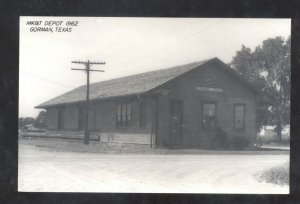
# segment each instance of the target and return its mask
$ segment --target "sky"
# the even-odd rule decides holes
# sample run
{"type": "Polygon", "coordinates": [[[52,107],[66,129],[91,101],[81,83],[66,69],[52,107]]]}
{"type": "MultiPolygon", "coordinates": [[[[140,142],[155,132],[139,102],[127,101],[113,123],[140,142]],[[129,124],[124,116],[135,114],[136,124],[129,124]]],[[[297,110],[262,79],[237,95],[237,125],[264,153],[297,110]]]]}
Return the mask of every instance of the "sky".
{"type": "Polygon", "coordinates": [[[71,70],[71,68],[85,68],[79,64],[72,64],[71,61],[80,60],[104,61],[106,65],[93,65],[93,69],[100,69],[106,72],[91,72],[91,83],[169,67],[217,57],[225,63],[229,63],[238,50],[244,45],[252,49],[261,44],[265,39],[280,36],[287,38],[291,33],[291,19],[251,19],[211,18],[136,18],[114,17],[20,17],[19,90],[19,117],[36,117],[40,109],[33,108],[42,103],[77,87],[86,84],[86,76],[84,72],[71,70]],[[33,32],[40,27],[44,29],[52,28],[54,32],[33,32]],[[27,21],[42,21],[40,25],[30,25],[27,21]],[[55,32],[57,26],[62,31],[72,28],[71,32],[55,32]],[[67,21],[77,22],[76,26],[66,26],[67,21]],[[62,21],[61,25],[51,23],[54,21],[62,21]]]}

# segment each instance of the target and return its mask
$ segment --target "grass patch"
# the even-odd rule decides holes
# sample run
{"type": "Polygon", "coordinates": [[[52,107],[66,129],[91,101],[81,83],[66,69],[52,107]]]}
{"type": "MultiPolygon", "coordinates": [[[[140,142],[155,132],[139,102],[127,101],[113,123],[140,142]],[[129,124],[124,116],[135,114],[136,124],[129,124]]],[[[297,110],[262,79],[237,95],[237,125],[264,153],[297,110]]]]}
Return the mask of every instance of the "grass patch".
{"type": "Polygon", "coordinates": [[[19,140],[19,144],[33,145],[33,146],[44,149],[48,151],[67,152],[80,152],[101,153],[118,154],[127,153],[131,154],[132,153],[155,153],[155,150],[150,148],[148,145],[128,145],[115,143],[109,144],[102,142],[92,142],[88,145],[83,144],[83,141],[71,140],[49,139],[41,138],[43,139],[36,138],[32,138],[34,139],[21,139],[19,140]]]}
{"type": "Polygon", "coordinates": [[[264,171],[259,175],[258,176],[258,180],[268,182],[266,183],[271,183],[283,186],[284,185],[289,185],[289,162],[287,162],[282,165],[280,165],[264,171]]]}
{"type": "Polygon", "coordinates": [[[108,144],[103,142],[90,142],[90,145],[83,144],[83,141],[75,140],[49,139],[47,138],[30,138],[25,139],[20,139],[18,144],[32,145],[39,148],[49,151],[77,152],[103,153],[114,154],[180,154],[203,155],[286,155],[290,153],[287,151],[250,151],[252,150],[244,151],[211,150],[195,149],[173,149],[161,148],[151,149],[148,145],[128,144],[112,143],[108,144]]]}

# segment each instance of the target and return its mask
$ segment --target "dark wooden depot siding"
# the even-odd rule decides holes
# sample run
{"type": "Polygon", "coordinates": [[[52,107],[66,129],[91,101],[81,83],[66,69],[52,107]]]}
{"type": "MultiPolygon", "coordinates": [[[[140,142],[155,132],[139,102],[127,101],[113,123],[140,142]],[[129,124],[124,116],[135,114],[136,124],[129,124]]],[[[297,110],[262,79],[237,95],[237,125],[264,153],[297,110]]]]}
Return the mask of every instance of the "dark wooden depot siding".
{"type": "Polygon", "coordinates": [[[229,137],[237,136],[241,136],[246,138],[253,143],[255,142],[255,129],[256,97],[255,92],[242,85],[225,72],[218,68],[219,64],[212,64],[214,63],[207,65],[200,70],[196,69],[183,76],[180,77],[176,80],[170,82],[159,89],[168,89],[170,93],[166,96],[160,96],[159,111],[160,114],[158,139],[157,140],[157,145],[173,144],[172,143],[173,138],[170,137],[170,126],[168,118],[170,117],[170,109],[171,109],[169,101],[175,100],[182,101],[183,105],[182,128],[182,147],[197,147],[210,148],[211,141],[215,134],[214,130],[203,128],[203,103],[215,104],[216,108],[216,126],[220,126],[225,131],[229,137]],[[236,104],[245,104],[245,130],[235,130],[234,121],[234,109],[236,104]],[[197,90],[197,87],[211,87],[216,89],[218,91],[201,91],[197,90]],[[210,79],[208,80],[202,76],[206,76],[210,79]],[[220,88],[223,92],[218,92],[220,88]]]}
{"type": "MultiPolygon", "coordinates": [[[[218,59],[214,58],[210,60],[142,74],[132,76],[99,83],[91,88],[92,96],[89,118],[89,129],[93,132],[100,132],[104,135],[111,132],[122,142],[151,144],[157,147],[180,148],[210,148],[217,127],[221,127],[229,137],[239,136],[248,139],[251,143],[255,143],[256,133],[256,105],[262,101],[267,101],[256,87],[243,79],[218,59]],[[126,89],[126,95],[121,94],[126,89]]],[[[84,87],[80,87],[70,92],[37,106],[47,110],[47,129],[49,133],[82,133],[84,129],[85,116],[84,101],[84,87]]]]}
{"type": "MultiPolygon", "coordinates": [[[[133,136],[139,144],[139,137],[143,137],[140,139],[147,142],[141,142],[143,143],[150,144],[150,134],[153,129],[152,124],[153,106],[154,100],[147,98],[138,99],[137,97],[131,97],[129,98],[120,98],[96,102],[94,102],[90,105],[89,116],[89,130],[93,133],[107,134],[109,132],[119,135],[119,139],[127,141],[120,135],[123,135],[127,138],[130,133],[136,134],[133,136]],[[130,124],[126,127],[117,127],[117,105],[123,103],[131,105],[131,119],[130,124]],[[140,127],[140,106],[142,102],[146,106],[145,122],[146,122],[144,127],[140,127]]],[[[72,105],[66,105],[47,108],[47,127],[48,133],[57,133],[74,134],[74,132],[79,132],[83,134],[85,122],[85,110],[83,104],[74,104],[72,105]],[[61,126],[59,124],[62,119],[61,126]],[[59,113],[61,113],[60,118],[59,117],[59,113]]],[[[134,143],[134,139],[131,139],[130,143],[134,143]]]]}

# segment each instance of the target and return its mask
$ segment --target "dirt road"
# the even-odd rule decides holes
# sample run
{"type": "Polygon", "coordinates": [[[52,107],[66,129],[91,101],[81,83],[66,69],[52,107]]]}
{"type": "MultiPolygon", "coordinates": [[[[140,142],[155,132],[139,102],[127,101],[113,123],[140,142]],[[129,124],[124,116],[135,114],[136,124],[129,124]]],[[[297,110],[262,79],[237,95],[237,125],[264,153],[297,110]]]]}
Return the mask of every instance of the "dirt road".
{"type": "Polygon", "coordinates": [[[285,193],[289,193],[289,187],[270,184],[263,182],[259,182],[254,175],[264,170],[284,163],[289,160],[289,155],[126,155],[66,152],[57,152],[39,148],[29,145],[20,144],[19,149],[19,191],[56,192],[136,192],[159,193],[257,193],[262,194],[285,193]]]}

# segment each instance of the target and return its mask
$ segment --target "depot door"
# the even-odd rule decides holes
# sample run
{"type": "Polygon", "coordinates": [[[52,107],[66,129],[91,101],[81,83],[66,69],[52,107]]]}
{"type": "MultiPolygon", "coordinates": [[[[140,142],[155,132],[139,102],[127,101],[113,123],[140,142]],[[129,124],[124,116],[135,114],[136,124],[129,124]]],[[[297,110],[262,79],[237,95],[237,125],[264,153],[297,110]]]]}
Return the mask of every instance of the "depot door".
{"type": "Polygon", "coordinates": [[[182,113],[183,105],[182,101],[181,101],[175,100],[177,101],[171,101],[170,104],[170,139],[171,145],[173,148],[177,148],[182,146],[182,126],[183,122],[182,113]]]}

